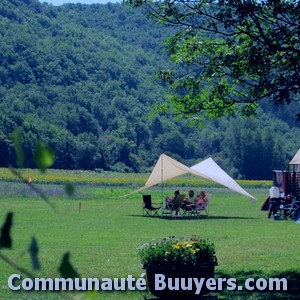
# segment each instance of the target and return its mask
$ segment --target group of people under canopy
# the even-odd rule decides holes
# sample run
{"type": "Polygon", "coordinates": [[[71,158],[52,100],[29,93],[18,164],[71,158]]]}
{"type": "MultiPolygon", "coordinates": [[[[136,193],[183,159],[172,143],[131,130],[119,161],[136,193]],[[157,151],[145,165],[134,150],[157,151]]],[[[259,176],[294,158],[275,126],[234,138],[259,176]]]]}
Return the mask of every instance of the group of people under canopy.
{"type": "Polygon", "coordinates": [[[123,196],[122,197],[128,196],[134,193],[151,187],[158,184],[161,184],[166,181],[174,178],[189,173],[213,181],[226,187],[233,191],[243,195],[251,199],[251,201],[256,202],[256,198],[251,195],[247,192],[232,178],[210,157],[193,166],[189,167],[164,154],[161,154],[152,171],[147,181],[144,186],[130,193],[123,196]]]}
{"type": "MultiPolygon", "coordinates": [[[[209,199],[209,198],[205,192],[206,191],[201,191],[197,196],[194,191],[195,190],[190,190],[189,189],[188,196],[184,198],[181,204],[180,208],[184,209],[185,210],[189,210],[197,207],[201,209],[202,208],[208,203],[209,199]]],[[[173,198],[172,196],[167,196],[165,200],[166,200],[166,205],[170,204],[171,203],[175,203],[176,200],[180,194],[179,190],[175,190],[173,198]]]]}

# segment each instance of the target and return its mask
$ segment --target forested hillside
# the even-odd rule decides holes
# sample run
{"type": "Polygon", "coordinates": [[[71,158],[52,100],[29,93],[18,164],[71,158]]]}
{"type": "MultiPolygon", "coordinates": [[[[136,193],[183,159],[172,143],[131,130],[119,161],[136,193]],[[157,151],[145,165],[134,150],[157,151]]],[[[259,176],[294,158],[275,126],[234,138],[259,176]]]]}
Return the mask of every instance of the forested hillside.
{"type": "Polygon", "coordinates": [[[57,7],[33,0],[1,0],[0,7],[0,155],[0,167],[14,162],[11,134],[16,127],[21,127],[28,167],[35,167],[32,159],[36,140],[41,138],[57,152],[54,168],[77,169],[97,169],[140,172],[149,170],[162,151],[188,164],[192,164],[211,155],[218,163],[235,177],[252,179],[270,178],[272,168],[283,168],[299,147],[300,131],[299,125],[294,121],[294,107],[269,108],[267,101],[256,118],[209,121],[202,128],[188,127],[189,120],[175,120],[174,116],[151,115],[154,104],[162,102],[166,89],[155,80],[155,74],[159,69],[167,67],[170,63],[164,49],[164,41],[175,28],[162,27],[149,20],[142,11],[121,4],[91,5],[74,4],[57,7]]]}

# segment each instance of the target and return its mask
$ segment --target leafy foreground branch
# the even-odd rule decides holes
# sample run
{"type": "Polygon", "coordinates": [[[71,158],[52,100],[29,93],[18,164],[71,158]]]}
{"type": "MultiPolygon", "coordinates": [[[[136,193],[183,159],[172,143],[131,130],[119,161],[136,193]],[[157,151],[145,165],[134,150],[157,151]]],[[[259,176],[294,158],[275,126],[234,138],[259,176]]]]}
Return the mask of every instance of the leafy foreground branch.
{"type": "Polygon", "coordinates": [[[56,207],[55,206],[50,200],[47,196],[44,195],[42,191],[41,191],[37,188],[30,182],[25,178],[22,175],[22,174],[15,169],[11,167],[10,166],[10,171],[18,178],[32,190],[43,200],[46,202],[56,211],[56,207]]]}
{"type": "MultiPolygon", "coordinates": [[[[11,249],[13,244],[11,236],[11,230],[13,223],[13,214],[14,213],[10,212],[6,214],[6,219],[2,226],[1,230],[0,243],[0,249],[4,248],[11,249]]],[[[32,261],[33,269],[40,269],[40,265],[37,257],[38,249],[37,244],[35,238],[32,238],[32,242],[30,247],[29,248],[30,254],[32,258],[32,261]]],[[[34,278],[34,275],[30,272],[22,267],[18,265],[13,261],[4,255],[0,252],[0,258],[11,266],[18,271],[26,275],[31,278],[34,278]]]]}
{"type": "MultiPolygon", "coordinates": [[[[0,249],[6,248],[7,249],[12,249],[13,241],[11,235],[11,231],[13,224],[13,214],[14,213],[10,212],[6,214],[6,219],[3,224],[1,228],[0,245],[0,249]]],[[[66,252],[63,256],[58,270],[63,278],[77,278],[81,276],[76,272],[74,268],[70,262],[70,253],[66,252]]],[[[28,251],[31,258],[32,268],[34,270],[40,270],[41,268],[40,262],[38,258],[39,247],[36,239],[33,236],[32,239],[29,248],[28,246],[28,251]]],[[[29,271],[21,266],[17,264],[12,260],[0,252],[0,258],[15,269],[20,272],[31,278],[35,278],[34,274],[29,271]]]]}
{"type": "MultiPolygon", "coordinates": [[[[37,142],[36,146],[35,159],[38,169],[43,173],[53,164],[55,157],[52,149],[40,142],[37,142]]],[[[11,231],[13,224],[13,212],[8,212],[5,220],[1,228],[0,243],[0,250],[4,248],[12,250],[13,240],[11,236],[11,231]]],[[[63,256],[58,269],[58,270],[62,278],[79,278],[80,276],[75,270],[70,261],[70,253],[66,252],[63,256]]],[[[57,212],[56,207],[44,193],[37,188],[29,181],[23,177],[21,173],[10,166],[10,171],[33,191],[43,200],[48,203],[55,212],[57,212]]],[[[17,129],[14,132],[12,137],[14,142],[17,164],[22,168],[25,158],[22,146],[21,132],[17,129]]],[[[38,256],[39,249],[37,240],[33,236],[28,250],[31,260],[33,270],[41,270],[41,265],[38,256]]],[[[16,263],[12,260],[0,252],[0,258],[16,270],[24,274],[30,278],[35,278],[34,274],[16,263]]],[[[67,192],[70,196],[74,191],[73,186],[69,184],[65,187],[67,192]]]]}

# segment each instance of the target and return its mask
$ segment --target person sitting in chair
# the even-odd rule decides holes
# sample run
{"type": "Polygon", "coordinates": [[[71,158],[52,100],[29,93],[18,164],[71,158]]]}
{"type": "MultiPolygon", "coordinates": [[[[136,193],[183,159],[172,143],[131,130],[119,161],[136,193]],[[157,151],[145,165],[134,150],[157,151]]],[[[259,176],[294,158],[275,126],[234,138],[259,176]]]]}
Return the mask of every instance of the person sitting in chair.
{"type": "Polygon", "coordinates": [[[179,190],[176,190],[174,193],[174,197],[168,196],[166,197],[166,201],[167,205],[169,203],[173,203],[175,202],[177,198],[180,193],[179,190]]]}
{"type": "Polygon", "coordinates": [[[195,194],[193,190],[190,190],[188,194],[188,199],[186,200],[190,203],[194,203],[196,199],[196,198],[195,194]]]}
{"type": "MultiPolygon", "coordinates": [[[[166,208],[169,209],[173,209],[175,203],[180,193],[179,190],[177,190],[174,192],[174,196],[173,198],[169,196],[167,196],[166,201],[166,208]]],[[[179,207],[176,211],[175,215],[178,215],[179,211],[179,207]]]]}
{"type": "Polygon", "coordinates": [[[205,192],[203,191],[201,191],[199,195],[198,194],[194,201],[194,202],[190,204],[187,204],[185,208],[187,210],[194,208],[200,208],[200,209],[204,208],[204,205],[208,202],[208,198],[205,192]]]}
{"type": "Polygon", "coordinates": [[[190,204],[195,204],[195,200],[196,200],[195,194],[193,190],[190,190],[188,193],[188,197],[184,198],[183,203],[182,201],[181,208],[184,209],[188,209],[190,204]]]}
{"type": "Polygon", "coordinates": [[[203,191],[202,190],[198,196],[197,196],[195,201],[197,206],[203,207],[203,205],[204,205],[208,202],[208,198],[205,192],[203,191]]]}

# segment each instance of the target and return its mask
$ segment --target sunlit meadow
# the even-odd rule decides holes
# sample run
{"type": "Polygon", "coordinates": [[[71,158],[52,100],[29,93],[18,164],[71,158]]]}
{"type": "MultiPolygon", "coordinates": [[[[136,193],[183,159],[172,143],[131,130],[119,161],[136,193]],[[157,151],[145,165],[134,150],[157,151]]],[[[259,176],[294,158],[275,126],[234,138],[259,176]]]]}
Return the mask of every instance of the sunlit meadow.
{"type": "MultiPolygon", "coordinates": [[[[81,277],[114,278],[126,277],[130,274],[137,278],[144,272],[141,268],[137,250],[140,245],[148,241],[166,236],[187,236],[195,233],[214,242],[219,264],[216,268],[216,277],[235,277],[241,282],[248,277],[287,277],[290,289],[285,293],[249,291],[222,291],[210,293],[220,299],[295,299],[299,295],[300,263],[299,249],[300,241],[299,233],[300,225],[290,220],[284,221],[277,221],[267,218],[267,213],[261,210],[261,206],[268,194],[269,181],[239,181],[245,189],[258,199],[255,204],[248,199],[216,184],[190,176],[186,176],[175,179],[165,184],[163,189],[159,186],[142,192],[152,194],[154,202],[161,202],[166,195],[173,193],[175,187],[185,194],[192,187],[196,192],[204,189],[213,195],[209,208],[209,217],[202,217],[198,219],[187,219],[177,218],[173,219],[147,218],[142,216],[142,193],[136,193],[124,198],[119,197],[143,186],[149,174],[121,174],[80,171],[66,171],[48,170],[45,175],[33,170],[20,170],[24,179],[31,178],[34,185],[51,201],[55,209],[42,199],[26,184],[17,179],[6,169],[0,169],[0,202],[1,212],[0,216],[2,224],[8,211],[14,212],[14,217],[12,230],[13,250],[2,249],[0,253],[20,266],[33,273],[35,277],[59,277],[58,268],[64,253],[70,252],[70,261],[81,277]],[[38,254],[42,267],[40,271],[32,271],[28,248],[33,235],[37,239],[39,248],[38,254]],[[75,192],[73,196],[65,195],[64,184],[68,182],[74,184],[75,192]]],[[[0,278],[0,299],[126,299],[139,300],[152,298],[147,292],[134,291],[104,292],[87,293],[83,292],[15,292],[8,290],[7,281],[9,275],[20,272],[4,261],[0,260],[1,269],[0,278]]]]}

